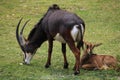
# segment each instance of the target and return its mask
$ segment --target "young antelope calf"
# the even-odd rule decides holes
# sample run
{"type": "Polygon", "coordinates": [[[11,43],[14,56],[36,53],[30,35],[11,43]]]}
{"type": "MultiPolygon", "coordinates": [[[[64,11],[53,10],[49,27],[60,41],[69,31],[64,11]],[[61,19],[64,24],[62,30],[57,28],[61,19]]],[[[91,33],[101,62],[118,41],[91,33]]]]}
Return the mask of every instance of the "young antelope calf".
{"type": "Polygon", "coordinates": [[[95,47],[99,46],[103,43],[95,44],[93,44],[84,42],[84,43],[86,47],[86,50],[85,48],[84,53],[81,59],[82,68],[84,69],[93,70],[99,69],[98,70],[106,69],[104,70],[108,69],[112,69],[116,67],[117,62],[116,58],[112,57],[114,56],[106,55],[98,55],[93,53],[94,46],[95,47]]]}

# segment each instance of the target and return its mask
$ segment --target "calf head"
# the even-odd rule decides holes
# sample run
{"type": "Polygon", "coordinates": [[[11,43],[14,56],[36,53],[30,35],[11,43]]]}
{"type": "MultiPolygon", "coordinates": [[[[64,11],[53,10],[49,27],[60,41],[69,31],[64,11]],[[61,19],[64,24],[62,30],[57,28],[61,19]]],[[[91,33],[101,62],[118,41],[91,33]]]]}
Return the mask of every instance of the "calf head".
{"type": "Polygon", "coordinates": [[[84,41],[84,42],[86,49],[87,53],[89,54],[93,54],[93,49],[96,47],[100,46],[102,43],[95,44],[89,43],[84,41]]]}

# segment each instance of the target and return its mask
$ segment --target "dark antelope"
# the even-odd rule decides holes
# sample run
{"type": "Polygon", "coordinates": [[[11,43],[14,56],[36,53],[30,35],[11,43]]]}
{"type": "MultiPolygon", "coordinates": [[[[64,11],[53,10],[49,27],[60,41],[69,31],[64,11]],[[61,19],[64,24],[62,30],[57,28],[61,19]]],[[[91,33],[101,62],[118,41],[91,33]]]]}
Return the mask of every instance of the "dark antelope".
{"type": "Polygon", "coordinates": [[[86,48],[83,55],[81,59],[82,68],[85,69],[93,70],[98,69],[100,70],[105,69],[114,69],[116,66],[117,62],[116,58],[110,55],[98,55],[93,53],[94,46],[95,47],[99,46],[103,43],[96,44],[93,44],[84,42],[86,46],[86,48]]]}
{"type": "Polygon", "coordinates": [[[45,66],[46,68],[50,66],[51,64],[51,57],[53,45],[53,41],[56,40],[60,41],[62,45],[62,51],[64,58],[64,68],[68,68],[68,63],[66,57],[66,43],[67,43],[69,47],[72,51],[74,54],[76,62],[75,63],[75,67],[74,65],[75,73],[73,74],[79,74],[80,62],[80,49],[83,45],[83,37],[85,30],[85,25],[83,20],[75,14],[64,10],[60,9],[58,5],[55,4],[51,6],[46,13],[30,32],[27,39],[26,40],[23,36],[23,30],[28,21],[26,22],[20,32],[19,34],[19,26],[22,20],[22,18],[19,22],[17,26],[16,33],[17,40],[24,54],[24,64],[30,64],[30,60],[31,60],[36,51],[41,45],[43,43],[47,40],[48,40],[49,46],[48,53],[48,57],[47,62],[45,66]],[[77,46],[75,46],[75,42],[77,42],[77,46]]]}

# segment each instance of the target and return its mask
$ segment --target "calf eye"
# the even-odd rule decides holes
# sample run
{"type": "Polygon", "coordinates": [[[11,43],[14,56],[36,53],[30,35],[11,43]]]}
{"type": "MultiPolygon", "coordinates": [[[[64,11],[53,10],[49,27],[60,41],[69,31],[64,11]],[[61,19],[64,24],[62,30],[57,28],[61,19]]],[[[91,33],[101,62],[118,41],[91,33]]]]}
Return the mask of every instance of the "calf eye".
{"type": "Polygon", "coordinates": [[[89,48],[88,44],[87,47],[86,45],[87,49],[89,48]]]}

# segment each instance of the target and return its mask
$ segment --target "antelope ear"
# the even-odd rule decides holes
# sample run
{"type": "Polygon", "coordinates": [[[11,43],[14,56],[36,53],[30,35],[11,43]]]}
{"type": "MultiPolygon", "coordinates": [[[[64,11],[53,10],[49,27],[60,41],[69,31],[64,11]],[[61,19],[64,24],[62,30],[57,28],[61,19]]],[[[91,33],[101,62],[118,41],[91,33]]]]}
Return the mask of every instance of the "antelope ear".
{"type": "Polygon", "coordinates": [[[91,43],[87,42],[83,40],[84,43],[86,48],[88,48],[91,43]]]}
{"type": "Polygon", "coordinates": [[[85,45],[89,45],[88,44],[84,39],[83,42],[85,45]]]}
{"type": "Polygon", "coordinates": [[[94,47],[97,47],[103,44],[101,43],[97,43],[99,44],[95,44],[94,47]]]}

